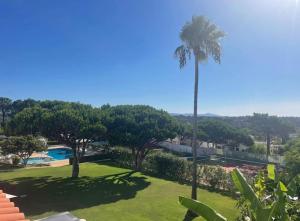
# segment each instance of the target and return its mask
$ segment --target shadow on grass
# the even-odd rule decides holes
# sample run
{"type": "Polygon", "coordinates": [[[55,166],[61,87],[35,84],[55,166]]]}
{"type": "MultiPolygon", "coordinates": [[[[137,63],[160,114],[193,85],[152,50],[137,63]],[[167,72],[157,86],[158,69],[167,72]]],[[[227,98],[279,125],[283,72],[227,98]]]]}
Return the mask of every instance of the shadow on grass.
{"type": "MultiPolygon", "coordinates": [[[[235,199],[239,196],[234,192],[229,190],[225,190],[211,187],[208,185],[198,184],[197,188],[204,190],[206,190],[212,193],[217,193],[224,196],[230,197],[234,199],[235,199]]],[[[183,180],[181,180],[166,176],[157,174],[156,173],[152,173],[148,171],[140,171],[141,174],[152,177],[162,179],[169,181],[175,182],[179,184],[186,185],[190,185],[191,187],[191,181],[183,180]]],[[[126,166],[122,166],[117,163],[118,162],[110,161],[103,161],[101,162],[95,162],[96,164],[109,166],[113,167],[131,169],[132,171],[132,167],[126,166]]]]}
{"type": "Polygon", "coordinates": [[[3,172],[12,172],[18,169],[23,168],[22,166],[14,166],[10,164],[0,163],[0,170],[1,174],[3,172]]]}
{"type": "Polygon", "coordinates": [[[25,177],[8,180],[7,183],[1,185],[5,190],[12,194],[15,194],[19,196],[26,195],[25,197],[16,198],[15,202],[27,216],[33,216],[52,211],[57,212],[76,210],[114,202],[124,199],[134,198],[137,192],[144,189],[150,185],[150,182],[146,181],[146,177],[134,176],[134,172],[126,172],[106,176],[96,177],[80,177],[76,179],[68,178],[46,176],[40,177],[25,177]]]}
{"type": "Polygon", "coordinates": [[[197,218],[198,216],[193,212],[189,210],[186,211],[188,212],[186,212],[184,217],[182,221],[191,221],[197,218]]]}

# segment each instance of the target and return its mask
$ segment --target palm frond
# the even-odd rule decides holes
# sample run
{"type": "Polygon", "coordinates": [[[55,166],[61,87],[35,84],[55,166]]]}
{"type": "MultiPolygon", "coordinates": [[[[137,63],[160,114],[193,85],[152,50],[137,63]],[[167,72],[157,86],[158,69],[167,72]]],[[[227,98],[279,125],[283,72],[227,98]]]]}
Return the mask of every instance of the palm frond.
{"type": "Polygon", "coordinates": [[[209,55],[213,56],[212,57],[215,61],[216,62],[220,64],[221,62],[221,47],[220,43],[216,42],[217,41],[214,41],[206,43],[208,44],[208,49],[207,47],[209,55]]]}
{"type": "Polygon", "coordinates": [[[186,63],[186,52],[187,51],[183,50],[188,48],[189,53],[193,52],[198,61],[202,61],[207,59],[211,55],[215,62],[220,63],[221,61],[221,50],[222,50],[220,42],[221,38],[225,36],[224,32],[220,30],[217,26],[209,21],[206,17],[202,16],[192,16],[192,22],[187,22],[183,27],[180,33],[180,37],[184,45],[178,47],[175,52],[175,53],[180,60],[180,67],[183,67],[186,63]]]}
{"type": "Polygon", "coordinates": [[[191,57],[191,53],[189,49],[184,45],[180,45],[182,46],[177,47],[174,53],[175,57],[179,59],[179,67],[182,68],[186,65],[187,58],[190,59],[191,57]]]}

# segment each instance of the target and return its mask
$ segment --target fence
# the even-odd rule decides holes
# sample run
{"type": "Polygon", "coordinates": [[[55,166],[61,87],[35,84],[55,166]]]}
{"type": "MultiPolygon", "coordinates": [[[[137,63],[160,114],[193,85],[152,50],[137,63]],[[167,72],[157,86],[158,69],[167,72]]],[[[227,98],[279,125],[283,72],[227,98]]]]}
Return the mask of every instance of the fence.
{"type": "MultiPolygon", "coordinates": [[[[270,155],[267,160],[267,156],[264,154],[256,154],[252,153],[235,151],[220,149],[212,148],[201,147],[197,148],[197,156],[200,157],[213,155],[217,155],[225,157],[248,161],[252,161],[264,163],[268,163],[268,162],[277,164],[284,165],[284,156],[276,155],[270,155]]],[[[161,141],[160,146],[169,150],[181,153],[192,153],[192,148],[189,146],[185,145],[173,144],[169,142],[162,142],[161,141]]]]}
{"type": "Polygon", "coordinates": [[[284,156],[276,155],[271,155],[267,158],[266,154],[257,154],[245,152],[232,151],[228,150],[218,150],[218,155],[222,155],[222,156],[230,158],[234,158],[243,160],[260,162],[265,163],[273,163],[277,164],[284,165],[284,156]]]}
{"type": "MultiPolygon", "coordinates": [[[[175,152],[184,153],[192,153],[192,147],[187,145],[171,144],[173,143],[167,142],[161,142],[160,145],[162,147],[175,152]]],[[[202,156],[213,155],[217,154],[217,149],[213,148],[199,147],[197,149],[197,156],[202,156]]]]}

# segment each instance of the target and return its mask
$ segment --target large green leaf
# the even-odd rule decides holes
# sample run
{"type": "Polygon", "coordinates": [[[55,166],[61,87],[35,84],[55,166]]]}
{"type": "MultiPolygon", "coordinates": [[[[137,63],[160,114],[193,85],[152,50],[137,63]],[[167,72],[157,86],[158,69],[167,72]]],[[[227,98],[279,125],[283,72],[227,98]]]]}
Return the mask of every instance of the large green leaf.
{"type": "Polygon", "coordinates": [[[273,221],[274,219],[274,217],[278,209],[279,205],[280,204],[276,201],[277,202],[273,202],[271,206],[260,209],[259,208],[256,212],[257,221],[273,221]]]}
{"type": "Polygon", "coordinates": [[[272,180],[275,180],[275,165],[273,164],[268,164],[267,167],[268,174],[268,178],[272,180]]]}
{"type": "Polygon", "coordinates": [[[279,221],[289,221],[290,219],[286,210],[286,205],[287,201],[286,197],[287,197],[285,192],[288,191],[282,182],[279,182],[276,189],[275,194],[276,192],[278,206],[275,212],[276,212],[277,215],[279,215],[279,221]]]}
{"type": "Polygon", "coordinates": [[[239,169],[235,168],[231,173],[232,179],[236,187],[240,192],[251,204],[251,208],[255,211],[259,209],[262,209],[262,205],[251,186],[248,184],[245,178],[239,169]]]}
{"type": "Polygon", "coordinates": [[[282,192],[287,192],[288,190],[283,182],[280,181],[279,183],[279,187],[282,192]]]}
{"type": "Polygon", "coordinates": [[[257,192],[255,192],[258,197],[259,198],[264,196],[266,188],[264,177],[264,174],[261,172],[260,172],[257,177],[257,179],[254,185],[255,187],[255,191],[257,192]]]}
{"type": "Polygon", "coordinates": [[[198,215],[203,217],[204,218],[209,221],[226,221],[227,219],[213,209],[207,205],[198,201],[190,199],[185,197],[179,196],[179,200],[180,204],[189,209],[198,215]]]}
{"type": "Polygon", "coordinates": [[[291,196],[295,196],[297,195],[297,191],[299,187],[298,187],[300,184],[300,174],[299,174],[293,178],[288,185],[288,194],[291,196]]]}

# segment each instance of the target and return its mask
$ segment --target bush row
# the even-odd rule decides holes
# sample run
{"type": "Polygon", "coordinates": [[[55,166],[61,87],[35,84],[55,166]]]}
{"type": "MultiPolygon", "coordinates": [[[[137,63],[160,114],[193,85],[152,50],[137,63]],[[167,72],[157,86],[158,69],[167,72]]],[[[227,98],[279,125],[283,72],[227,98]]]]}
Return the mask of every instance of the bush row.
{"type": "Polygon", "coordinates": [[[47,143],[49,145],[57,145],[62,144],[60,142],[53,140],[48,140],[47,143]]]}
{"type": "MultiPolygon", "coordinates": [[[[155,176],[162,177],[173,180],[183,183],[191,183],[192,177],[192,162],[169,153],[164,152],[160,150],[154,150],[144,159],[142,170],[144,172],[155,176]]],[[[207,165],[198,165],[197,176],[198,177],[197,182],[199,186],[204,186],[216,190],[229,191],[233,191],[232,187],[233,187],[231,179],[230,174],[226,172],[223,168],[219,166],[207,165]]],[[[119,166],[129,168],[133,168],[133,159],[132,154],[130,150],[125,148],[114,148],[112,151],[112,158],[119,166]]]]}

